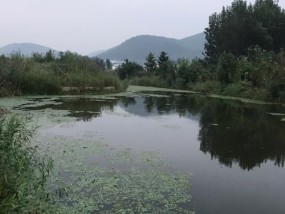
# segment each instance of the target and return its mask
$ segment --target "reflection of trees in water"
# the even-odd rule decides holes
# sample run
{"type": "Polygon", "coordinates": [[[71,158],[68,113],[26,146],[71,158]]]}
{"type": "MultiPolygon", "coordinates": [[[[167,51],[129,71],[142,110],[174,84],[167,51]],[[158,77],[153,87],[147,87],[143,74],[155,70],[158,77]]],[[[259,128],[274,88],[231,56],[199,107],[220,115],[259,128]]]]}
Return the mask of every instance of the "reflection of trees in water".
{"type": "Polygon", "coordinates": [[[145,110],[149,113],[157,111],[160,114],[175,112],[182,116],[189,115],[187,114],[195,115],[199,113],[198,106],[200,104],[200,100],[198,100],[193,97],[192,97],[185,95],[175,96],[168,94],[169,96],[158,97],[150,96],[146,96],[144,99],[145,110]]]}
{"type": "Polygon", "coordinates": [[[279,117],[275,117],[267,114],[267,112],[277,112],[281,109],[275,106],[255,105],[242,103],[235,101],[229,101],[182,94],[181,95],[167,94],[168,96],[159,97],[151,96],[145,96],[143,102],[139,102],[135,97],[117,97],[117,99],[110,99],[102,100],[82,98],[76,99],[58,99],[56,104],[52,104],[23,108],[29,110],[33,110],[49,108],[60,110],[70,110],[69,116],[75,117],[79,120],[87,121],[102,115],[102,111],[106,109],[113,111],[114,107],[119,103],[123,104],[127,111],[130,110],[129,106],[134,106],[135,108],[144,109],[147,113],[166,114],[176,111],[180,116],[191,117],[195,115],[200,115],[200,129],[199,134],[200,146],[200,150],[205,153],[209,153],[211,157],[219,160],[219,162],[231,168],[233,163],[237,163],[243,169],[249,170],[260,165],[268,160],[274,161],[275,165],[284,167],[285,158],[285,124],[281,122],[279,117]]]}
{"type": "Polygon", "coordinates": [[[136,99],[133,97],[120,97],[120,100],[123,105],[123,106],[127,108],[129,106],[137,104],[136,103],[136,99]]]}
{"type": "Polygon", "coordinates": [[[199,138],[201,142],[200,149],[205,153],[210,153],[213,158],[217,158],[219,162],[227,166],[231,167],[233,163],[238,163],[241,168],[249,170],[260,165],[268,160],[272,160],[278,166],[284,166],[285,156],[285,128],[278,119],[267,114],[268,107],[264,106],[254,106],[254,108],[244,104],[239,104],[236,102],[230,102],[218,100],[212,100],[202,109],[200,121],[201,130],[200,128],[199,138]]]}
{"type": "Polygon", "coordinates": [[[285,158],[285,126],[280,122],[280,118],[269,115],[266,113],[277,111],[279,107],[247,104],[236,101],[229,101],[217,99],[212,99],[204,97],[185,95],[179,96],[159,97],[147,96],[144,100],[144,106],[147,112],[151,113],[156,111],[160,114],[167,113],[175,111],[181,116],[195,115],[200,114],[200,126],[199,139],[201,143],[200,148],[202,152],[211,154],[212,158],[216,158],[221,163],[229,167],[234,163],[238,163],[241,168],[249,170],[269,160],[273,161],[278,166],[284,166],[285,158]]]}

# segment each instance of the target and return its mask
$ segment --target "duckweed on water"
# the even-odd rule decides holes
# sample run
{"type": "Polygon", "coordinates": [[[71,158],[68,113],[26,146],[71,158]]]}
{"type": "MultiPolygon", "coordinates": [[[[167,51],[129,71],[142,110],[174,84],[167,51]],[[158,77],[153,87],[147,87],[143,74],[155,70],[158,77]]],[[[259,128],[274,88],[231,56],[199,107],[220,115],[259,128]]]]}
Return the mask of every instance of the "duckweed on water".
{"type": "Polygon", "coordinates": [[[151,152],[134,153],[129,149],[118,150],[110,148],[104,142],[99,140],[75,139],[66,138],[62,136],[56,136],[49,139],[45,136],[46,142],[51,142],[50,147],[50,151],[55,159],[54,172],[49,184],[51,188],[56,195],[54,199],[55,206],[49,208],[49,210],[53,209],[60,213],[70,212],[71,213],[116,213],[120,212],[131,213],[160,213],[164,212],[171,213],[190,213],[188,205],[190,201],[189,188],[189,175],[177,173],[156,154],[151,152]]]}
{"type": "Polygon", "coordinates": [[[60,110],[48,108],[40,108],[37,110],[25,111],[24,107],[39,107],[58,103],[54,97],[39,100],[27,99],[21,99],[13,104],[10,100],[5,107],[15,113],[23,115],[29,118],[30,124],[39,126],[35,139],[39,152],[52,156],[54,166],[52,175],[48,181],[46,194],[47,202],[40,204],[40,212],[43,213],[191,213],[189,208],[190,196],[189,191],[190,187],[188,174],[179,173],[172,167],[163,161],[163,160],[158,154],[150,152],[145,152],[137,153],[128,148],[117,149],[109,147],[102,134],[98,132],[86,132],[84,136],[71,136],[57,135],[48,129],[55,127],[59,129],[72,126],[77,119],[74,117],[69,117],[70,113],[68,109],[60,110]]]}

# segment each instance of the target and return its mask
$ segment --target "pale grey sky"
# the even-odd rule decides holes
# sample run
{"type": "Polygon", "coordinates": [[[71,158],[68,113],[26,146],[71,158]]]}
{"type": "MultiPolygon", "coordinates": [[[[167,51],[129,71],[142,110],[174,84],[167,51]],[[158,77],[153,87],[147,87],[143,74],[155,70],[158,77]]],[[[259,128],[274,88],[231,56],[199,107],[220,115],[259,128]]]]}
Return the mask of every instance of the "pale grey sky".
{"type": "MultiPolygon", "coordinates": [[[[233,0],[123,0],[0,0],[0,47],[10,43],[23,42],[30,42],[44,45],[59,50],[68,50],[75,51],[82,54],[87,54],[94,51],[107,49],[119,44],[129,38],[137,35],[146,34],[164,36],[174,38],[183,38],[198,33],[202,32],[208,23],[208,17],[214,12],[220,12],[223,5],[230,5],[233,0]]],[[[281,0],[279,5],[285,8],[285,0],[281,0]]],[[[253,0],[247,2],[255,2],[253,0]]]]}

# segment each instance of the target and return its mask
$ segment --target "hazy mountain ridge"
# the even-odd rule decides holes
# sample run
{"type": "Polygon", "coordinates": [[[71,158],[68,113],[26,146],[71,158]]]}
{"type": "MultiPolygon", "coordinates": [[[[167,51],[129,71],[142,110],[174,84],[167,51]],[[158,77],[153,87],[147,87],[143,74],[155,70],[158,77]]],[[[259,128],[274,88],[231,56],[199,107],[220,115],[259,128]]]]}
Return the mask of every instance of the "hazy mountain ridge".
{"type": "Polygon", "coordinates": [[[20,53],[25,56],[30,56],[34,53],[41,53],[43,54],[50,50],[52,50],[56,52],[59,52],[53,49],[42,45],[31,43],[12,43],[14,44],[9,44],[5,46],[0,48],[0,55],[4,55],[8,56],[14,53],[20,53]]]}
{"type": "Polygon", "coordinates": [[[104,50],[98,50],[100,51],[95,51],[87,55],[90,57],[96,57],[100,54],[106,51],[104,50]]]}
{"type": "Polygon", "coordinates": [[[146,55],[150,52],[154,53],[158,57],[161,51],[166,51],[171,59],[175,60],[179,58],[187,58],[191,59],[197,57],[203,57],[202,53],[204,48],[205,37],[204,33],[200,33],[180,40],[165,37],[157,36],[144,35],[133,37],[127,40],[121,44],[106,51],[96,56],[103,59],[120,60],[128,59],[142,64],[145,60],[146,55]]]}
{"type": "MultiPolygon", "coordinates": [[[[166,51],[171,59],[175,60],[179,58],[187,58],[191,59],[197,57],[203,57],[202,53],[204,48],[205,37],[204,33],[200,33],[180,40],[176,39],[159,36],[143,35],[133,37],[129,39],[117,46],[105,51],[97,51],[93,52],[88,55],[90,57],[98,57],[104,59],[117,60],[121,61],[127,59],[143,64],[148,53],[151,52],[155,54],[158,57],[161,51],[166,51]]],[[[20,53],[25,56],[30,56],[34,53],[39,53],[43,54],[50,50],[54,50],[57,54],[59,52],[49,47],[33,43],[12,43],[0,48],[0,55],[4,55],[8,56],[14,53],[20,53]]]]}

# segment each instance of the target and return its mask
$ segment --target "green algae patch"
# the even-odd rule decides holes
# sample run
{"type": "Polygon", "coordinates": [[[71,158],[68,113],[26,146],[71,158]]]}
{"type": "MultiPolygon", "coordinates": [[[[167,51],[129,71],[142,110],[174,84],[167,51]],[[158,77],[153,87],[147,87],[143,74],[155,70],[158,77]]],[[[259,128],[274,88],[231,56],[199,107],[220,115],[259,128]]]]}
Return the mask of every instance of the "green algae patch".
{"type": "Polygon", "coordinates": [[[130,148],[120,149],[110,148],[102,139],[99,134],[93,136],[90,134],[81,139],[61,136],[38,136],[40,141],[48,142],[48,147],[46,143],[46,151],[53,154],[54,162],[54,168],[53,175],[49,182],[50,189],[52,190],[49,194],[53,195],[52,203],[49,205],[48,210],[57,210],[57,213],[63,213],[67,212],[74,213],[178,213],[191,213],[189,210],[190,196],[189,192],[190,188],[190,174],[180,173],[167,163],[155,152],[133,152],[130,148]]]}
{"type": "MultiPolygon", "coordinates": [[[[90,113],[93,119],[93,114],[103,110],[112,109],[117,103],[117,99],[112,96],[90,96],[82,98],[77,96],[71,96],[65,97],[58,96],[54,97],[35,97],[5,98],[0,101],[0,107],[28,118],[29,126],[37,126],[38,128],[33,144],[37,146],[39,153],[53,157],[53,167],[52,175],[48,178],[45,199],[39,206],[39,213],[190,213],[190,175],[179,171],[169,164],[158,154],[154,152],[135,152],[128,148],[111,148],[105,140],[103,133],[86,131],[80,137],[73,133],[62,133],[67,129],[72,130],[80,118],[80,114],[90,113]],[[87,98],[92,104],[87,103],[83,109],[72,109],[73,105],[65,105],[70,101],[78,100],[81,104],[87,98]],[[93,108],[96,103],[100,103],[97,110],[93,108]]],[[[118,113],[127,118],[129,113],[118,113]]]]}

